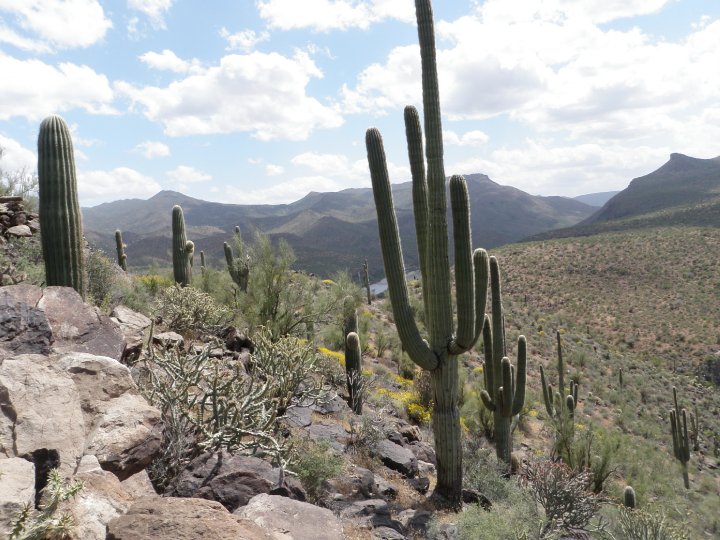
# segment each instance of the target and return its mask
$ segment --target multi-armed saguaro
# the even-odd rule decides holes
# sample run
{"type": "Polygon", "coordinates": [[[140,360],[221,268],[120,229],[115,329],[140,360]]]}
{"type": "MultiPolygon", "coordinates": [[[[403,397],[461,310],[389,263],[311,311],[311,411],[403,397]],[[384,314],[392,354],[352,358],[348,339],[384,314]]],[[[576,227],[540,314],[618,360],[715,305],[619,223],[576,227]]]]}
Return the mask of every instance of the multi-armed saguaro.
{"type": "Polygon", "coordinates": [[[511,364],[506,354],[504,320],[502,301],[499,264],[495,257],[490,257],[490,277],[492,322],[486,317],[483,327],[483,340],[485,359],[484,377],[485,381],[485,388],[480,395],[484,405],[493,412],[496,454],[498,458],[508,464],[511,462],[512,444],[512,436],[515,420],[524,406],[526,373],[526,340],[524,336],[519,336],[517,350],[517,368],[511,364]]]}
{"type": "Polygon", "coordinates": [[[681,463],[685,489],[690,489],[688,470],[688,463],[690,456],[690,439],[688,434],[687,421],[687,414],[685,409],[680,410],[678,404],[676,387],[673,387],[673,391],[674,409],[670,410],[670,418],[673,446],[673,453],[675,458],[681,463]]]}
{"type": "Polygon", "coordinates": [[[569,393],[565,395],[564,374],[564,365],[562,353],[561,338],[561,334],[557,330],[556,335],[558,355],[558,390],[554,392],[552,386],[547,380],[542,364],[540,367],[541,383],[546,410],[551,419],[556,418],[574,417],[575,409],[578,403],[578,385],[574,380],[570,380],[569,393]]]}
{"type": "Polygon", "coordinates": [[[175,282],[184,287],[188,286],[191,282],[192,276],[192,264],[194,249],[194,243],[186,239],[185,224],[182,208],[176,204],[172,210],[173,269],[175,282]]]}
{"type": "Polygon", "coordinates": [[[127,257],[124,250],[125,245],[124,245],[121,232],[118,228],[115,232],[116,249],[117,253],[118,265],[125,271],[127,271],[127,257]]]}
{"type": "Polygon", "coordinates": [[[81,214],[79,205],[73,147],[69,129],[61,117],[53,115],[45,119],[40,126],[38,144],[39,213],[42,217],[43,229],[41,240],[43,257],[45,264],[46,284],[72,287],[84,297],[85,291],[85,268],[81,214]]]}
{"type": "Polygon", "coordinates": [[[429,344],[420,334],[409,301],[397,222],[393,204],[382,137],[377,129],[371,128],[366,132],[366,143],[384,264],[395,322],[403,347],[416,364],[432,373],[434,401],[433,426],[437,459],[437,483],[435,493],[455,506],[460,504],[462,480],[460,422],[458,407],[458,356],[472,347],[481,331],[487,293],[487,254],[483,249],[472,252],[467,185],[461,176],[452,176],[450,187],[454,238],[457,316],[457,333],[454,327],[451,293],[442,134],[432,10],[430,0],[415,0],[421,56],[427,171],[426,177],[419,116],[414,107],[405,108],[405,121],[413,183],[413,202],[422,280],[422,287],[429,344]]]}

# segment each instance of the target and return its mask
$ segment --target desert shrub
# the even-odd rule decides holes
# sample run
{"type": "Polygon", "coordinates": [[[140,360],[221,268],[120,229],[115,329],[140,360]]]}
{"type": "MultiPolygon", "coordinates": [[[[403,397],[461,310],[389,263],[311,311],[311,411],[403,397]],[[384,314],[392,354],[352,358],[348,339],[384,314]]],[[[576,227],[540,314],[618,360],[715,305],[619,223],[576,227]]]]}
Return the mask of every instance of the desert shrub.
{"type": "Polygon", "coordinates": [[[612,531],[618,539],[641,540],[689,540],[689,535],[680,525],[670,522],[663,513],[654,511],[646,511],[642,509],[631,509],[621,506],[618,510],[617,517],[612,527],[612,531]]]}
{"type": "Polygon", "coordinates": [[[506,463],[497,460],[494,449],[482,447],[478,438],[470,436],[463,439],[463,484],[466,488],[476,490],[486,496],[494,504],[510,497],[511,493],[516,487],[514,480],[509,480],[509,469],[506,463]]]}
{"type": "Polygon", "coordinates": [[[324,481],[339,476],[342,470],[343,462],[342,456],[335,452],[327,441],[323,440],[313,442],[307,439],[303,439],[294,443],[290,468],[298,477],[311,498],[316,498],[320,487],[324,481]]]}
{"type": "MultiPolygon", "coordinates": [[[[575,471],[563,463],[547,461],[527,462],[523,468],[523,478],[531,490],[535,499],[543,508],[546,520],[542,530],[542,536],[547,537],[556,533],[580,531],[588,531],[591,527],[591,522],[597,515],[604,500],[589,490],[592,476],[589,471],[575,471]]],[[[602,529],[602,522],[592,529],[602,529]]]]}
{"type": "Polygon", "coordinates": [[[192,287],[180,287],[176,285],[162,289],[158,296],[156,308],[165,323],[172,330],[182,333],[192,330],[199,332],[215,332],[232,319],[232,313],[226,308],[216,303],[210,295],[192,287]]]}
{"type": "Polygon", "coordinates": [[[37,285],[44,285],[45,272],[39,233],[33,237],[27,238],[14,238],[0,248],[0,286],[22,283],[37,285]]]}
{"type": "Polygon", "coordinates": [[[249,374],[240,362],[228,363],[226,359],[210,357],[210,350],[216,345],[210,342],[198,352],[183,352],[176,349],[155,351],[141,364],[138,386],[149,402],[160,409],[164,424],[162,454],[151,466],[150,473],[156,487],[163,492],[189,461],[203,451],[225,449],[231,452],[258,452],[267,454],[277,463],[284,466],[288,458],[287,440],[278,435],[278,420],[294,403],[312,404],[326,395],[312,349],[295,338],[274,339],[265,328],[252,337],[257,349],[250,359],[249,374]]]}
{"type": "Polygon", "coordinates": [[[356,461],[366,464],[372,464],[374,455],[380,442],[385,438],[382,428],[383,422],[382,415],[379,413],[374,416],[366,414],[361,415],[359,418],[353,417],[350,421],[350,435],[348,445],[349,451],[356,457],[356,461]]]}
{"type": "Polygon", "coordinates": [[[76,480],[71,483],[64,482],[58,469],[51,469],[48,474],[48,481],[42,495],[43,507],[38,511],[34,510],[31,503],[27,503],[16,517],[11,521],[8,539],[15,540],[68,539],[73,531],[74,521],[71,515],[63,513],[55,516],[60,504],[72,498],[84,488],[82,481],[76,480]]]}
{"type": "Polygon", "coordinates": [[[134,280],[137,285],[142,288],[154,299],[163,289],[174,286],[174,282],[171,277],[161,275],[153,273],[154,274],[146,274],[134,277],[134,280]]]}
{"type": "Polygon", "coordinates": [[[115,281],[112,261],[101,251],[95,250],[91,250],[86,262],[87,276],[87,290],[88,300],[98,307],[106,307],[110,299],[115,281]]]}

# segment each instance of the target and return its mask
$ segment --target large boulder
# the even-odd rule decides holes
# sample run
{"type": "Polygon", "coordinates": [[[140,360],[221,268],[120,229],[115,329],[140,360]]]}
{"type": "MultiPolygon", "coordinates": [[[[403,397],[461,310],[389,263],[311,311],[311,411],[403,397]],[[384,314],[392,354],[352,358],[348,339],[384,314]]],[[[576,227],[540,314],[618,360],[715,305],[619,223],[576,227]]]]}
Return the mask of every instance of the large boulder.
{"type": "Polygon", "coordinates": [[[11,457],[26,457],[30,459],[37,451],[44,450],[56,453],[60,470],[65,477],[73,473],[84,451],[86,435],[80,397],[75,383],[68,373],[58,369],[47,357],[36,355],[21,355],[0,361],[0,455],[11,457]]]}
{"type": "Polygon", "coordinates": [[[294,478],[284,474],[283,485],[280,485],[281,471],[260,458],[249,456],[232,455],[224,451],[206,453],[193,460],[180,475],[172,492],[173,495],[181,497],[196,497],[218,501],[231,512],[247,504],[249,500],[259,494],[266,493],[281,495],[304,501],[306,496],[301,484],[294,478]]]}
{"type": "Polygon", "coordinates": [[[87,436],[85,453],[95,455],[103,468],[112,472],[122,480],[144,469],[161,450],[161,412],[150,405],[139,393],[128,368],[111,358],[81,353],[71,353],[60,356],[57,366],[67,372],[76,383],[81,402],[87,436]]]}
{"type": "Polygon", "coordinates": [[[27,302],[27,298],[20,299],[9,292],[10,287],[1,287],[0,292],[0,357],[11,356],[28,353],[49,354],[53,340],[52,331],[48,320],[44,312],[36,307],[34,303],[27,302]]]}
{"type": "Polygon", "coordinates": [[[264,529],[276,540],[340,540],[344,538],[341,522],[330,510],[318,507],[308,503],[294,500],[288,498],[266,494],[260,494],[252,498],[247,505],[236,511],[235,515],[252,521],[264,529]]]}
{"type": "Polygon", "coordinates": [[[130,507],[127,513],[110,521],[107,528],[106,540],[146,540],[150,538],[154,540],[272,540],[276,537],[270,535],[259,526],[251,521],[231,514],[218,502],[192,498],[152,497],[140,499],[130,507]]]}
{"type": "Polygon", "coordinates": [[[417,460],[412,451],[389,440],[385,439],[378,444],[376,450],[377,457],[381,460],[384,465],[391,469],[399,472],[409,478],[414,477],[418,472],[417,460]]]}

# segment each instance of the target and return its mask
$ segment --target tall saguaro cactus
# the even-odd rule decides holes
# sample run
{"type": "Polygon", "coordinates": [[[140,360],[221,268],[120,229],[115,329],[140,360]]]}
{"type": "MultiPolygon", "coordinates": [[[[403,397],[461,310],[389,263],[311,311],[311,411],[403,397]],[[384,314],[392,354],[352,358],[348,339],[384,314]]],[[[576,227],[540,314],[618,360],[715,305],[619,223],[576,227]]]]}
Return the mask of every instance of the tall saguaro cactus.
{"type": "Polygon", "coordinates": [[[84,297],[85,293],[85,265],[81,214],[78,199],[74,154],[69,128],[61,117],[54,115],[48,117],[41,123],[38,140],[39,210],[43,225],[43,231],[41,239],[47,285],[71,286],[84,297]]]}
{"type": "Polygon", "coordinates": [[[432,10],[430,0],[415,0],[421,53],[427,172],[426,178],[419,115],[413,106],[405,108],[405,121],[413,184],[413,201],[424,296],[428,342],[421,336],[409,302],[396,215],[394,209],[382,137],[377,129],[371,127],[366,134],[366,143],[384,264],[396,327],[405,350],[417,365],[431,372],[434,398],[433,427],[436,449],[438,478],[435,493],[456,507],[460,503],[462,482],[460,417],[458,409],[458,375],[457,356],[473,346],[480,332],[487,294],[487,255],[483,249],[472,252],[467,186],[462,176],[453,176],[450,182],[455,254],[457,320],[457,333],[454,326],[451,294],[442,135],[432,10]]]}
{"type": "Polygon", "coordinates": [[[517,349],[517,367],[513,366],[507,356],[505,340],[504,317],[502,303],[500,273],[498,261],[495,257],[490,257],[490,279],[492,322],[486,318],[483,325],[483,341],[485,357],[485,388],[480,394],[484,405],[493,413],[496,453],[497,457],[510,465],[512,449],[512,434],[516,423],[516,419],[524,406],[525,392],[527,350],[525,337],[519,335],[517,349]]]}
{"type": "Polygon", "coordinates": [[[173,270],[175,282],[186,288],[190,283],[192,278],[192,263],[194,248],[194,244],[187,240],[183,212],[181,206],[175,205],[172,210],[172,242],[173,270]]]}
{"type": "Polygon", "coordinates": [[[674,457],[681,462],[684,485],[686,489],[690,489],[688,470],[688,464],[690,456],[690,439],[688,434],[687,421],[687,414],[685,409],[680,410],[678,404],[676,387],[673,387],[673,391],[674,409],[670,410],[670,418],[674,457]]]}
{"type": "Polygon", "coordinates": [[[367,304],[370,305],[372,304],[372,298],[370,284],[368,264],[367,259],[363,262],[363,283],[366,289],[367,299],[367,304]]]}
{"type": "Polygon", "coordinates": [[[127,257],[124,250],[125,245],[124,245],[121,232],[118,228],[115,232],[116,249],[117,253],[118,265],[125,271],[127,271],[127,257]]]}

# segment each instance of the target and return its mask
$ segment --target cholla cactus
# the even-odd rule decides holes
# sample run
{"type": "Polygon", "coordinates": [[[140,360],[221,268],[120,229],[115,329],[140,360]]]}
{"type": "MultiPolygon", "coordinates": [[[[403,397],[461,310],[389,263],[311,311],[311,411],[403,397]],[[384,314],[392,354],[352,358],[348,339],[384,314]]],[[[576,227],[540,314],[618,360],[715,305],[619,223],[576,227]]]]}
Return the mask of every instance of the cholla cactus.
{"type": "Polygon", "coordinates": [[[117,252],[118,265],[125,271],[127,271],[127,257],[124,250],[125,246],[123,242],[122,235],[121,231],[119,229],[115,231],[116,250],[117,252]]]}
{"type": "Polygon", "coordinates": [[[86,285],[84,249],[81,214],[78,197],[73,146],[68,126],[61,117],[53,115],[46,118],[41,124],[38,140],[38,169],[39,211],[43,225],[41,239],[47,286],[67,286],[73,288],[84,297],[86,285]]]}
{"type": "Polygon", "coordinates": [[[492,308],[492,327],[486,315],[483,327],[483,341],[485,357],[485,367],[484,372],[485,388],[480,395],[484,405],[493,412],[496,453],[497,457],[510,465],[512,449],[512,433],[517,423],[517,418],[524,405],[525,391],[527,351],[525,336],[518,337],[517,352],[517,367],[513,366],[506,355],[504,320],[501,291],[499,264],[495,257],[490,257],[490,281],[492,308]]]}

